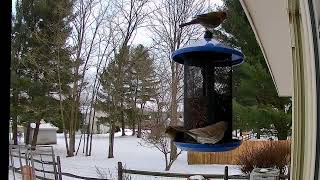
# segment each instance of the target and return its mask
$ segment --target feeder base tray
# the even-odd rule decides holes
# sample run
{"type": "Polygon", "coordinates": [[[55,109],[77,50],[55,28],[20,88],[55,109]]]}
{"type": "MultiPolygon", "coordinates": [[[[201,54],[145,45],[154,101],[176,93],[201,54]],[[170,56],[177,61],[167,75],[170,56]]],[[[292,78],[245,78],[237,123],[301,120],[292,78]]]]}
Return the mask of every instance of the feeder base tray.
{"type": "Polygon", "coordinates": [[[174,142],[177,147],[182,150],[186,151],[205,152],[221,152],[233,150],[241,145],[241,140],[234,139],[230,142],[221,144],[204,144],[190,143],[178,142],[174,142]]]}

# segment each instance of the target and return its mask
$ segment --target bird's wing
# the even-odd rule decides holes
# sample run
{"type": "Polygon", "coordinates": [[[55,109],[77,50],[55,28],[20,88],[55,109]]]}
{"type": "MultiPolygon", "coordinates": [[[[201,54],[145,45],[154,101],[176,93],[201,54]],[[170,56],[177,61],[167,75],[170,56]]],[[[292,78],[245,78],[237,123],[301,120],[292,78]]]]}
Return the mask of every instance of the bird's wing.
{"type": "Polygon", "coordinates": [[[195,18],[201,18],[210,16],[214,17],[215,16],[219,16],[220,12],[208,12],[210,13],[196,15],[195,18]]]}
{"type": "Polygon", "coordinates": [[[197,138],[196,138],[198,142],[203,143],[208,143],[213,144],[221,140],[224,136],[225,130],[227,129],[227,125],[225,121],[220,121],[220,122],[207,126],[206,127],[189,130],[189,132],[195,134],[197,138]]]}
{"type": "Polygon", "coordinates": [[[220,132],[224,132],[227,128],[227,125],[225,121],[219,121],[219,122],[205,127],[188,130],[191,132],[195,134],[200,135],[204,137],[209,137],[215,134],[220,132]]]}

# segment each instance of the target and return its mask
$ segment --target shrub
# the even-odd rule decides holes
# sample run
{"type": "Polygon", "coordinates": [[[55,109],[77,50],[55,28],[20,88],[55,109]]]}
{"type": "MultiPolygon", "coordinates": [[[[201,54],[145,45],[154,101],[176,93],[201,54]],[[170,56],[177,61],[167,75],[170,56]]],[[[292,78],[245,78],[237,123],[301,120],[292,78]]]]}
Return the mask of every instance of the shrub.
{"type": "Polygon", "coordinates": [[[243,149],[239,155],[236,160],[237,164],[241,166],[241,170],[242,172],[247,174],[251,172],[254,168],[275,168],[279,169],[281,174],[285,174],[286,167],[290,162],[290,157],[291,151],[290,144],[288,143],[279,143],[279,141],[271,141],[263,143],[258,147],[248,147],[243,149]]]}

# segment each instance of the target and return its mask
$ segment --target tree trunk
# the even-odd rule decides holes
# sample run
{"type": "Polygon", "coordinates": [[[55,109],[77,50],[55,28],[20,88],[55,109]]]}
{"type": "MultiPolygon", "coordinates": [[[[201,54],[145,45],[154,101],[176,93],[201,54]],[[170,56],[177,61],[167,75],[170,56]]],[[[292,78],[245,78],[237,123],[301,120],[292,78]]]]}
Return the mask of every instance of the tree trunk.
{"type": "MultiPolygon", "coordinates": [[[[77,117],[79,105],[79,101],[80,95],[78,95],[78,89],[79,87],[77,78],[80,64],[79,66],[78,64],[75,69],[74,81],[73,84],[72,93],[71,98],[72,96],[72,101],[70,113],[69,128],[69,152],[68,156],[74,156],[75,148],[75,135],[77,120],[78,120],[77,117]]],[[[81,88],[80,89],[81,91],[81,88]]]]}
{"type": "Polygon", "coordinates": [[[79,142],[75,156],[76,154],[77,156],[81,143],[83,134],[81,134],[79,142]]]}
{"type": "Polygon", "coordinates": [[[176,159],[178,155],[176,155],[176,157],[168,162],[167,160],[168,160],[166,156],[166,166],[165,171],[169,171],[172,165],[176,159]]]}
{"type": "Polygon", "coordinates": [[[26,145],[30,144],[30,122],[28,122],[27,125],[27,129],[25,137],[25,140],[26,138],[25,143],[26,145]]]}
{"type": "Polygon", "coordinates": [[[87,134],[86,145],[86,149],[85,151],[86,153],[85,152],[86,156],[89,156],[89,147],[90,133],[91,133],[90,130],[90,123],[91,121],[89,116],[89,121],[87,125],[87,134]]]}
{"type": "Polygon", "coordinates": [[[174,162],[169,162],[169,163],[166,167],[165,171],[169,171],[173,163],[174,162]]]}
{"type": "Polygon", "coordinates": [[[73,134],[75,130],[74,131],[73,125],[75,120],[74,113],[74,108],[75,108],[74,105],[75,102],[74,101],[72,106],[74,107],[72,107],[71,108],[71,114],[69,124],[69,146],[68,155],[66,156],[71,157],[73,156],[74,148],[75,148],[74,145],[75,147],[74,140],[71,138],[73,138],[73,134]]]}
{"type": "MultiPolygon", "coordinates": [[[[69,148],[67,136],[67,130],[65,129],[65,125],[64,127],[64,131],[63,129],[65,143],[67,154],[68,156],[69,154],[69,148]]],[[[63,121],[64,121],[64,120],[63,119],[63,121]]]]}
{"type": "Polygon", "coordinates": [[[135,120],[133,120],[132,131],[132,136],[135,136],[135,132],[136,134],[135,129],[135,120]]]}
{"type": "Polygon", "coordinates": [[[18,145],[17,129],[17,116],[14,116],[13,118],[12,125],[12,129],[13,137],[14,145],[18,145]]]}
{"type": "Polygon", "coordinates": [[[124,118],[122,118],[121,123],[122,135],[120,136],[126,136],[125,131],[125,125],[124,118]]]}
{"type": "MultiPolygon", "coordinates": [[[[175,64],[172,64],[171,67],[172,72],[173,72],[172,76],[171,93],[171,108],[170,125],[172,126],[176,126],[177,124],[177,96],[178,80],[177,67],[179,67],[175,64]]],[[[170,160],[172,160],[176,158],[177,154],[177,149],[173,142],[173,140],[171,140],[170,145],[171,150],[170,151],[170,160]]]]}
{"type": "Polygon", "coordinates": [[[125,136],[126,135],[125,132],[125,124],[124,115],[123,108],[123,104],[121,101],[121,123],[122,135],[120,136],[125,136]]]}
{"type": "Polygon", "coordinates": [[[177,149],[172,139],[170,141],[170,150],[171,148],[170,153],[170,161],[174,161],[176,159],[177,155],[177,149]]]}
{"type": "Polygon", "coordinates": [[[170,167],[168,166],[166,166],[165,171],[169,171],[170,169],[170,167]]]}
{"type": "Polygon", "coordinates": [[[138,121],[138,131],[137,138],[141,138],[141,116],[138,121]]]}
{"type": "Polygon", "coordinates": [[[88,117],[87,128],[87,139],[86,143],[87,141],[86,148],[86,154],[85,152],[86,156],[89,156],[89,148],[90,134],[93,132],[90,131],[90,127],[92,126],[90,126],[92,122],[91,121],[91,117],[92,109],[90,106],[89,119],[88,117]]]}
{"type": "Polygon", "coordinates": [[[168,164],[168,157],[166,153],[164,154],[165,158],[165,171],[167,171],[171,168],[168,167],[169,162],[168,164]]]}
{"type": "Polygon", "coordinates": [[[36,126],[33,132],[33,136],[31,145],[32,149],[33,150],[37,149],[36,148],[37,139],[39,130],[40,123],[40,119],[36,121],[36,126]]]}
{"type": "Polygon", "coordinates": [[[74,156],[75,148],[75,132],[73,131],[74,132],[69,132],[69,152],[68,157],[70,157],[74,156]]]}
{"type": "Polygon", "coordinates": [[[143,104],[141,104],[141,115],[138,121],[138,131],[137,138],[141,138],[142,134],[141,132],[142,130],[142,120],[144,116],[143,115],[143,104]]]}
{"type": "Polygon", "coordinates": [[[83,153],[85,153],[86,139],[86,133],[85,132],[83,133],[84,137],[83,148],[83,153]]]}
{"type": "MultiPolygon", "coordinates": [[[[70,121],[69,128],[69,149],[67,153],[69,154],[66,156],[70,157],[74,156],[73,151],[74,153],[75,145],[74,134],[74,130],[72,126],[73,126],[73,121],[70,121]]],[[[74,119],[72,118],[74,117],[70,118],[70,119],[74,119]]]]}
{"type": "Polygon", "coordinates": [[[75,146],[76,148],[75,141],[75,134],[78,129],[79,117],[78,119],[79,112],[80,100],[79,102],[80,97],[79,95],[77,102],[76,103],[75,114],[74,118],[75,117],[73,124],[73,134],[72,132],[73,138],[73,146],[72,151],[74,155],[75,152],[75,146]]]}
{"type": "MultiPolygon", "coordinates": [[[[57,68],[58,75],[59,91],[59,101],[60,109],[60,113],[62,124],[63,131],[64,135],[65,144],[67,153],[68,156],[69,153],[69,147],[67,137],[67,130],[65,124],[64,114],[63,110],[62,97],[62,89],[61,85],[60,70],[61,69],[57,68]]],[[[59,59],[59,65],[60,63],[60,57],[59,59]]],[[[59,54],[59,51],[58,52],[59,54]]],[[[59,58],[59,55],[58,56],[59,58]]]]}
{"type": "Polygon", "coordinates": [[[94,119],[96,111],[95,112],[95,108],[93,111],[93,115],[91,127],[90,140],[89,157],[90,156],[91,156],[92,145],[92,141],[93,131],[95,119],[94,119]]]}
{"type": "Polygon", "coordinates": [[[93,126],[94,122],[93,121],[92,126],[90,134],[90,141],[89,150],[89,154],[87,155],[91,156],[92,144],[93,128],[93,126]]]}
{"type": "Polygon", "coordinates": [[[109,158],[114,158],[113,152],[114,140],[114,125],[112,122],[110,125],[111,129],[110,127],[109,142],[108,157],[109,158]]]}

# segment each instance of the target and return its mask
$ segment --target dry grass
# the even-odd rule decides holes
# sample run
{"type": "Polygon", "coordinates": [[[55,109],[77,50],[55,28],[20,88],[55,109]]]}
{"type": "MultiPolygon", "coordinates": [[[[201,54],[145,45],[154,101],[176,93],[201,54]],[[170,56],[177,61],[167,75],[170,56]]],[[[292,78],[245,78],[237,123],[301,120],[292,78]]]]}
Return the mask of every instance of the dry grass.
{"type": "Polygon", "coordinates": [[[255,168],[276,168],[280,170],[280,173],[284,173],[287,165],[290,163],[290,155],[291,151],[290,144],[281,143],[275,144],[271,142],[268,142],[261,145],[257,148],[258,147],[252,147],[248,146],[242,150],[239,154],[236,159],[236,163],[241,166],[241,171],[245,173],[249,173],[255,168]]]}

